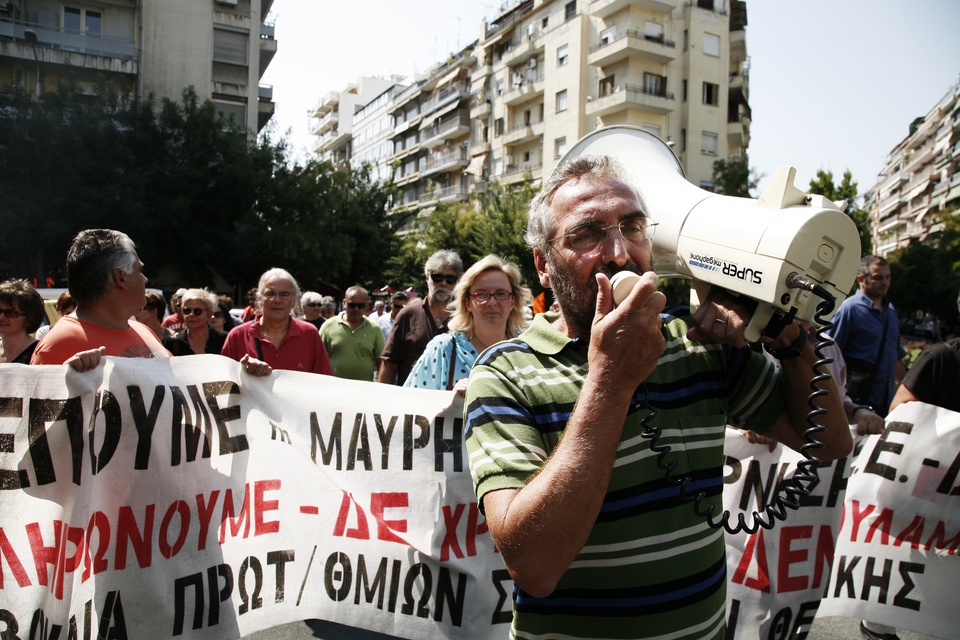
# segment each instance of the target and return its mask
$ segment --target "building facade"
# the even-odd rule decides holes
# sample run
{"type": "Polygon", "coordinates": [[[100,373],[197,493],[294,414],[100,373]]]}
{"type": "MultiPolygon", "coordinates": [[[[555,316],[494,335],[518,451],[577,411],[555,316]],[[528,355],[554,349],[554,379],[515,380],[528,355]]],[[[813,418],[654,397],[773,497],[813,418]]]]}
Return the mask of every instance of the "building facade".
{"type": "Polygon", "coordinates": [[[916,240],[923,241],[932,232],[937,231],[937,214],[947,210],[956,210],[960,203],[960,85],[955,85],[923,118],[918,118],[910,125],[910,134],[890,152],[879,180],[865,195],[865,207],[868,212],[874,248],[877,255],[886,256],[916,240]]]}
{"type": "Polygon", "coordinates": [[[311,132],[316,138],[313,151],[320,159],[335,162],[346,162],[351,159],[353,150],[353,123],[356,112],[368,102],[386,91],[391,87],[402,82],[401,78],[387,79],[363,76],[345,86],[342,90],[329,92],[322,97],[311,112],[311,116],[314,121],[311,132]]]}
{"type": "Polygon", "coordinates": [[[213,100],[219,110],[253,132],[259,131],[273,115],[272,87],[258,83],[277,50],[273,25],[266,20],[273,0],[102,0],[96,3],[85,0],[15,0],[0,4],[0,84],[19,83],[38,96],[66,78],[74,79],[84,91],[93,92],[99,85],[137,97],[167,98],[180,103],[183,90],[192,85],[200,98],[213,100]]]}
{"type": "MultiPolygon", "coordinates": [[[[402,193],[394,208],[421,209],[442,202],[463,200],[490,180],[509,185],[529,180],[539,184],[571,145],[593,129],[616,124],[632,124],[655,134],[670,145],[679,158],[689,181],[712,191],[713,162],[744,154],[750,142],[748,62],[745,39],[746,5],[743,0],[518,0],[502,10],[494,22],[481,24],[479,40],[394,93],[390,111],[392,152],[386,160],[402,193]]],[[[316,109],[317,134],[329,135],[323,124],[333,110],[316,109]]],[[[357,154],[338,155],[338,160],[352,160],[357,154]]],[[[326,154],[330,148],[318,145],[317,152],[326,154]]]]}

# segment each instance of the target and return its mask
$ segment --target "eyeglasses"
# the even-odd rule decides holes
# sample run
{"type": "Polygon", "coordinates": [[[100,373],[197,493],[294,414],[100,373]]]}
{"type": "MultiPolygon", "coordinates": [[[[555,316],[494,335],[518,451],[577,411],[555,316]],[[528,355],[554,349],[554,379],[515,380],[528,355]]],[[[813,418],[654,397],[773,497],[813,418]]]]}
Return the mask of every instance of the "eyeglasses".
{"type": "Polygon", "coordinates": [[[392,308],[398,310],[404,308],[405,305],[396,303],[394,303],[393,305],[392,303],[392,308]]]}
{"type": "Polygon", "coordinates": [[[268,300],[272,300],[278,298],[285,302],[289,301],[293,296],[293,291],[286,291],[276,292],[271,290],[267,290],[263,292],[263,297],[268,300]]]}
{"type": "Polygon", "coordinates": [[[307,303],[303,306],[313,308],[318,308],[322,306],[322,303],[318,302],[314,302],[312,303],[307,303]]]}
{"type": "Polygon", "coordinates": [[[444,281],[448,284],[452,285],[456,284],[459,279],[459,276],[453,274],[431,273],[430,277],[433,282],[438,284],[444,281]]]}
{"type": "Polygon", "coordinates": [[[5,309],[0,309],[0,315],[5,316],[10,319],[14,319],[26,315],[26,314],[22,312],[12,308],[5,309]]]}
{"type": "Polygon", "coordinates": [[[346,306],[353,309],[361,309],[366,307],[366,303],[350,302],[346,302],[346,306]]]}
{"type": "Polygon", "coordinates": [[[504,301],[512,296],[512,292],[504,290],[499,290],[493,293],[485,291],[476,291],[470,294],[474,299],[480,302],[487,302],[491,297],[498,301],[504,301]]]}
{"type": "Polygon", "coordinates": [[[550,239],[548,244],[563,239],[568,239],[570,247],[577,251],[589,251],[597,247],[606,237],[609,230],[616,228],[624,241],[634,244],[638,244],[653,237],[658,223],[652,222],[645,218],[631,218],[622,222],[604,227],[599,227],[587,225],[576,229],[571,233],[550,239]]]}
{"type": "Polygon", "coordinates": [[[183,315],[186,316],[192,315],[199,316],[203,314],[206,310],[203,308],[189,308],[183,307],[182,310],[183,315]]]}

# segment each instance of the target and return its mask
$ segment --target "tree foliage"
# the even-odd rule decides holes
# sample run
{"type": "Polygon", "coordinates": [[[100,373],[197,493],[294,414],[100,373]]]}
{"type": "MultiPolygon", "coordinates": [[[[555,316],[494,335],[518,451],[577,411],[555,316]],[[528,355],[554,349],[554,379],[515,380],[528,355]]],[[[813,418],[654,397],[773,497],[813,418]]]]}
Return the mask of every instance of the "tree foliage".
{"type": "Polygon", "coordinates": [[[902,317],[920,317],[929,312],[943,319],[956,320],[958,314],[957,299],[960,288],[960,216],[955,208],[938,214],[929,236],[923,241],[915,240],[888,257],[891,269],[892,281],[889,296],[902,317]]]}
{"type": "Polygon", "coordinates": [[[394,227],[400,221],[385,214],[391,186],[370,182],[369,172],[312,161],[302,165],[289,162],[285,142],[251,141],[246,132],[223,120],[210,101],[200,101],[192,89],[185,90],[181,102],[142,100],[107,94],[83,95],[75,85],[64,84],[35,100],[16,85],[0,89],[0,223],[5,231],[0,240],[0,274],[4,277],[53,278],[57,285],[64,285],[63,261],[73,236],[81,229],[103,227],[125,231],[136,243],[153,283],[166,287],[205,286],[246,291],[268,267],[283,266],[309,288],[321,280],[341,288],[357,283],[369,284],[379,279],[383,252],[394,250],[394,227]]]}
{"type": "Polygon", "coordinates": [[[713,163],[712,179],[716,193],[739,197],[752,197],[751,192],[758,186],[759,178],[754,170],[749,167],[748,155],[744,154],[729,160],[719,159],[713,163]]]}
{"type": "Polygon", "coordinates": [[[402,247],[389,264],[389,273],[396,282],[422,290],[424,286],[423,264],[433,252],[443,249],[454,250],[459,254],[466,268],[485,256],[492,253],[513,262],[520,270],[525,283],[533,289],[535,294],[542,290],[533,264],[532,251],[523,240],[527,222],[527,208],[537,190],[528,180],[521,186],[511,189],[496,182],[489,182],[486,190],[474,194],[469,202],[439,205],[421,221],[417,229],[404,235],[402,247]]]}
{"type": "Polygon", "coordinates": [[[840,185],[835,185],[832,172],[828,172],[821,169],[817,173],[815,178],[810,180],[809,193],[823,196],[834,202],[844,200],[847,204],[844,211],[853,220],[857,227],[861,241],[860,256],[869,255],[873,251],[868,212],[856,206],[858,195],[858,183],[854,181],[850,171],[845,171],[840,185]]]}

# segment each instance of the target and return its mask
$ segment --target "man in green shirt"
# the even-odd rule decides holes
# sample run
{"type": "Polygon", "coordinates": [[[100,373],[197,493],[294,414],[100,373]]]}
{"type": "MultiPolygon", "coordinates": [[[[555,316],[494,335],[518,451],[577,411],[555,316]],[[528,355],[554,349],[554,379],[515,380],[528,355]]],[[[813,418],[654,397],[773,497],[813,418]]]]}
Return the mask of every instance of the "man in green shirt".
{"type": "MultiPolygon", "coordinates": [[[[725,563],[722,531],[709,528],[658,468],[649,440],[640,436],[648,419],[663,432],[659,443],[672,446],[666,462],[677,462],[674,477],[691,477],[691,492],[705,491],[706,505],[719,503],[722,485],[724,424],[729,423],[763,432],[796,449],[805,443],[808,384],[816,356],[796,323],[765,345],[781,362],[779,369],[748,349],[742,333],[750,316],[733,296],[715,290],[691,318],[688,311],[663,313],[666,301],[651,270],[653,223],[647,218],[640,195],[622,179],[619,168],[607,157],[583,157],[560,166],[531,204],[527,236],[542,286],[553,288],[561,313],[537,316],[528,332],[487,350],[471,371],[465,414],[470,469],[489,530],[515,583],[512,638],[621,638],[722,639],[725,634],[725,563]],[[644,275],[622,304],[614,307],[609,277],[623,269],[644,275]]],[[[828,408],[819,458],[830,459],[846,455],[853,445],[834,383],[819,404],[828,408]]]]}
{"type": "Polygon", "coordinates": [[[343,303],[344,311],[324,322],[320,329],[320,335],[329,356],[334,375],[338,377],[367,381],[373,381],[384,345],[384,338],[379,326],[367,317],[368,293],[363,287],[354,286],[347,289],[343,303]]]}

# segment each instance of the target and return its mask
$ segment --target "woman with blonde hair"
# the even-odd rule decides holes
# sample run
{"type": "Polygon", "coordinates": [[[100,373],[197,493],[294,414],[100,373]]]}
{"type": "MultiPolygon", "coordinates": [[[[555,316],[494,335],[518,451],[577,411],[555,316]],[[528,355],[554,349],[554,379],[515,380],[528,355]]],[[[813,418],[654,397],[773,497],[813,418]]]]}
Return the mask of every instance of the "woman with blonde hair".
{"type": "Polygon", "coordinates": [[[220,354],[227,336],[225,332],[210,328],[209,323],[213,313],[217,308],[216,295],[204,289],[187,289],[182,295],[180,302],[181,313],[184,319],[185,329],[177,334],[171,339],[165,339],[162,344],[175,356],[202,354],[220,354]]]}
{"type": "Polygon", "coordinates": [[[516,336],[527,327],[522,311],[532,300],[530,289],[522,284],[520,273],[516,266],[492,254],[478,261],[462,275],[453,291],[453,300],[448,307],[451,313],[448,325],[450,333],[440,334],[430,341],[403,385],[424,389],[454,390],[463,395],[470,370],[481,353],[493,344],[516,336]]]}

